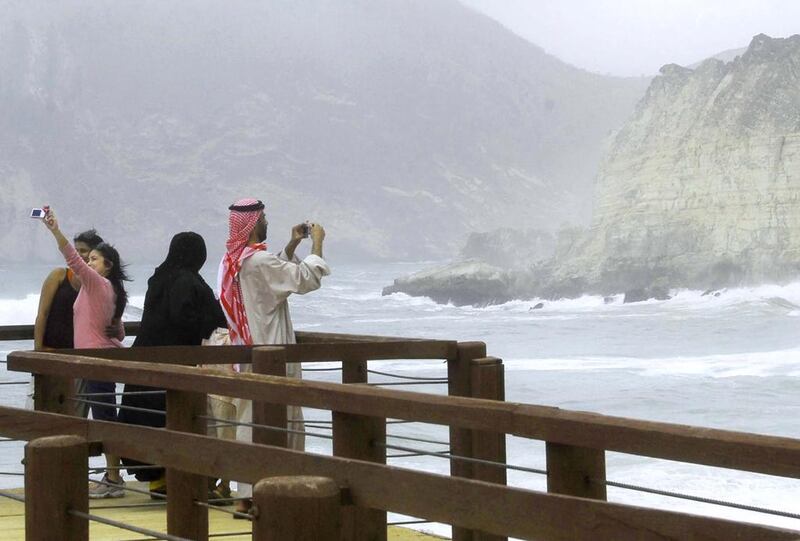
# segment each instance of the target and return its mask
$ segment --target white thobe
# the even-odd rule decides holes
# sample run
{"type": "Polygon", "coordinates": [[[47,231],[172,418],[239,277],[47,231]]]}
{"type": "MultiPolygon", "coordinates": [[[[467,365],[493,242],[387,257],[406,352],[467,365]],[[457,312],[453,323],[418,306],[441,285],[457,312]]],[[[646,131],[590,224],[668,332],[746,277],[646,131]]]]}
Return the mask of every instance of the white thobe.
{"type": "MultiPolygon", "coordinates": [[[[276,255],[262,250],[245,259],[239,273],[240,286],[253,344],[292,344],[296,342],[288,305],[288,298],[292,293],[303,294],[319,289],[322,277],[330,273],[329,266],[322,258],[312,254],[301,261],[296,258],[289,262],[283,253],[276,255]]],[[[301,406],[289,406],[287,412],[289,422],[288,429],[303,431],[301,406]]],[[[237,400],[237,419],[241,422],[252,423],[252,405],[250,400],[237,400]]],[[[303,434],[289,432],[288,441],[290,449],[304,450],[305,439],[303,434]]],[[[237,440],[252,442],[252,428],[245,426],[237,426],[237,440]]],[[[301,368],[299,363],[287,363],[287,376],[301,378],[301,368]]],[[[252,497],[252,485],[239,483],[238,497],[252,497]]],[[[242,365],[242,371],[250,371],[250,365],[242,365]]]]}

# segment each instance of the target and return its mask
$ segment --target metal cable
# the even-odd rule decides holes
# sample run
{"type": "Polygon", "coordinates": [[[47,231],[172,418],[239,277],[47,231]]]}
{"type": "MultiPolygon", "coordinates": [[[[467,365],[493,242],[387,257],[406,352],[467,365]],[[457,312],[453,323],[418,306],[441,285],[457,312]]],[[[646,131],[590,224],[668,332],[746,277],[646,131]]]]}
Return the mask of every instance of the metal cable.
{"type": "Polygon", "coordinates": [[[343,369],[340,367],[334,367],[332,368],[302,368],[303,373],[304,372],[314,372],[333,371],[340,371],[343,369]]]}
{"type": "Polygon", "coordinates": [[[25,503],[25,499],[24,497],[9,493],[4,491],[0,491],[0,497],[3,497],[18,501],[18,502],[25,503]]]}
{"type": "Polygon", "coordinates": [[[74,516],[116,527],[122,529],[149,536],[150,537],[167,541],[193,541],[190,539],[176,536],[156,531],[138,527],[117,521],[71,509],[67,512],[74,516]]]}
{"type": "Polygon", "coordinates": [[[389,438],[420,442],[424,443],[428,443],[447,446],[449,447],[450,443],[442,441],[430,440],[422,438],[411,437],[407,436],[395,435],[387,434],[386,437],[389,438]]]}
{"type": "Polygon", "coordinates": [[[142,494],[149,495],[156,499],[162,500],[166,500],[167,496],[163,493],[153,492],[141,489],[126,486],[107,482],[100,480],[96,480],[89,478],[90,481],[99,484],[106,486],[111,486],[119,488],[123,490],[142,494]]]}
{"type": "Polygon", "coordinates": [[[209,503],[219,503],[228,502],[232,503],[240,501],[251,500],[251,497],[230,497],[226,498],[215,498],[206,500],[209,503]]]}
{"type": "Polygon", "coordinates": [[[416,524],[420,524],[431,523],[431,521],[423,520],[414,520],[412,521],[408,521],[390,522],[386,524],[389,526],[407,525],[416,524]]]}
{"type": "Polygon", "coordinates": [[[230,510],[207,503],[194,500],[194,504],[205,508],[222,512],[230,514],[237,517],[245,519],[251,521],[253,520],[253,515],[246,513],[235,511],[230,510]]]}
{"type": "Polygon", "coordinates": [[[440,377],[427,377],[407,376],[385,372],[369,369],[366,371],[369,373],[375,374],[402,379],[414,380],[429,381],[440,381],[446,378],[440,377]]]}
{"type": "Polygon", "coordinates": [[[121,465],[123,466],[113,466],[99,467],[87,468],[91,472],[102,472],[108,470],[135,470],[150,469],[163,468],[163,466],[155,465],[145,465],[127,466],[121,465]]]}
{"type": "Polygon", "coordinates": [[[209,429],[225,428],[226,427],[235,426],[230,423],[222,423],[218,424],[210,424],[206,427],[209,429]]]}
{"type": "Polygon", "coordinates": [[[0,475],[17,476],[23,476],[25,475],[24,472],[0,472],[0,475]]]}
{"type": "MultiPolygon", "coordinates": [[[[309,427],[330,430],[332,429],[332,427],[326,426],[321,426],[314,423],[319,423],[332,424],[332,421],[316,420],[305,420],[291,419],[287,422],[292,423],[303,423],[309,427]]],[[[236,421],[231,421],[229,420],[224,422],[206,426],[210,429],[219,428],[223,428],[236,425],[236,421]]]]}
{"type": "Polygon", "coordinates": [[[141,395],[160,394],[164,394],[167,392],[163,390],[157,390],[155,391],[136,391],[118,392],[96,393],[76,393],[75,397],[76,396],[82,397],[101,396],[114,396],[141,395]]]}
{"type": "Polygon", "coordinates": [[[641,492],[710,504],[773,515],[796,519],[800,519],[800,514],[754,506],[721,500],[656,489],[635,485],[606,480],[598,480],[591,478],[590,481],[594,483],[641,492]]]}
{"type": "Polygon", "coordinates": [[[373,440],[371,444],[384,448],[417,453],[423,455],[455,460],[472,463],[487,465],[505,469],[547,475],[547,471],[539,469],[516,466],[494,461],[473,458],[456,455],[431,452],[421,450],[402,446],[389,445],[384,442],[378,442],[373,440]]]}
{"type": "Polygon", "coordinates": [[[436,381],[416,381],[394,382],[372,383],[368,383],[365,385],[372,386],[387,386],[410,385],[421,385],[442,384],[446,384],[450,382],[447,380],[440,380],[436,381]]]}
{"type": "Polygon", "coordinates": [[[144,412],[157,414],[159,415],[166,416],[166,412],[159,410],[123,405],[119,404],[112,404],[105,402],[95,401],[83,399],[68,397],[67,400],[83,403],[103,406],[111,408],[128,409],[126,410],[144,412]]]}
{"type": "Polygon", "coordinates": [[[319,429],[330,430],[334,429],[330,426],[312,424],[307,422],[305,425],[307,427],[319,429]]]}
{"type": "Polygon", "coordinates": [[[30,383],[27,381],[12,381],[8,382],[0,382],[0,385],[27,385],[30,383]]]}
{"type": "Polygon", "coordinates": [[[21,441],[25,441],[23,440],[11,438],[0,438],[0,442],[10,442],[21,441]]]}
{"type": "Polygon", "coordinates": [[[105,509],[122,509],[129,508],[152,507],[162,507],[166,505],[166,501],[161,501],[157,502],[151,502],[137,503],[127,504],[105,505],[98,505],[90,507],[90,509],[100,510],[105,509]]]}
{"type": "Polygon", "coordinates": [[[231,425],[242,426],[246,426],[254,428],[260,428],[269,430],[300,434],[327,439],[333,439],[333,435],[315,433],[301,430],[296,430],[287,428],[283,428],[266,425],[234,421],[228,421],[208,416],[201,415],[196,417],[199,418],[217,422],[222,421],[230,423],[231,425]]]}
{"type": "MultiPolygon", "coordinates": [[[[240,532],[229,532],[213,533],[209,533],[207,537],[210,538],[231,537],[234,536],[248,536],[252,535],[252,531],[240,532]]],[[[155,538],[151,537],[145,537],[143,538],[139,538],[120,540],[121,541],[151,541],[155,538]]]]}
{"type": "MultiPolygon", "coordinates": [[[[409,457],[413,457],[424,456],[420,453],[402,453],[404,454],[388,455],[385,457],[388,459],[405,458],[409,457]]],[[[434,453],[446,455],[449,454],[449,451],[440,451],[434,453]]]]}

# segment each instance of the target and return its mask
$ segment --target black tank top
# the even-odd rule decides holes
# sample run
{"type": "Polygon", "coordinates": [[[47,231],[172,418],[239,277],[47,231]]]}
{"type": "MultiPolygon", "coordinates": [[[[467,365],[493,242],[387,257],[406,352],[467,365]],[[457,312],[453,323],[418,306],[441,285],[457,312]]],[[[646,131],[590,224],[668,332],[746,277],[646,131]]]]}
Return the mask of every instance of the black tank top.
{"type": "Polygon", "coordinates": [[[73,306],[78,294],[70,283],[69,278],[70,271],[68,269],[54,296],[46,324],[43,345],[47,347],[61,349],[74,347],[73,312],[73,306]]]}

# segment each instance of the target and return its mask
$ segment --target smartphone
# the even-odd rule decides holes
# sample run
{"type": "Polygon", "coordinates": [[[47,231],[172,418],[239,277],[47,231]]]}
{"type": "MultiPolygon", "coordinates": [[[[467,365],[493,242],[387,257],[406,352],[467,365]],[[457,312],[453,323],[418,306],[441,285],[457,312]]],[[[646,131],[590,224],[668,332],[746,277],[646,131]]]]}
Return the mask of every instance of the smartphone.
{"type": "Polygon", "coordinates": [[[46,214],[46,213],[45,209],[41,208],[33,208],[30,213],[30,218],[41,219],[45,218],[46,214]]]}
{"type": "Polygon", "coordinates": [[[303,238],[307,238],[310,236],[311,228],[311,224],[307,222],[303,224],[302,225],[302,230],[303,238]]]}

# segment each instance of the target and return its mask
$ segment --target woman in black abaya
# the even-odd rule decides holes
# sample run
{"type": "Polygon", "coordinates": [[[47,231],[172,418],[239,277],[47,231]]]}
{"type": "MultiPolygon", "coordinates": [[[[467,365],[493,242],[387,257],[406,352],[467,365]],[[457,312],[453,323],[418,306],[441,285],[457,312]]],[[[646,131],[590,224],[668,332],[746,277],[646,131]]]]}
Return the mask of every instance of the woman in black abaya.
{"type": "MultiPolygon", "coordinates": [[[[167,256],[148,281],[140,330],[132,347],[198,345],[218,327],[227,327],[224,314],[213,292],[200,275],[199,271],[205,262],[207,255],[205,242],[199,234],[192,232],[184,232],[174,235],[167,256]]],[[[166,393],[151,393],[164,390],[126,383],[121,405],[161,411],[166,411],[166,393]]],[[[165,427],[165,416],[155,413],[120,408],[119,421],[131,424],[158,427],[165,427]]],[[[165,489],[164,472],[162,468],[130,470],[139,481],[150,481],[150,491],[163,493],[165,489]]],[[[122,459],[126,466],[141,465],[137,461],[122,459]]]]}

